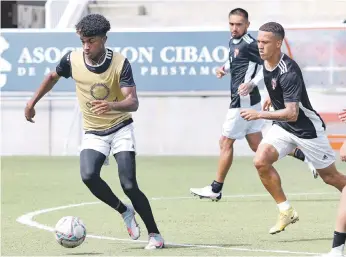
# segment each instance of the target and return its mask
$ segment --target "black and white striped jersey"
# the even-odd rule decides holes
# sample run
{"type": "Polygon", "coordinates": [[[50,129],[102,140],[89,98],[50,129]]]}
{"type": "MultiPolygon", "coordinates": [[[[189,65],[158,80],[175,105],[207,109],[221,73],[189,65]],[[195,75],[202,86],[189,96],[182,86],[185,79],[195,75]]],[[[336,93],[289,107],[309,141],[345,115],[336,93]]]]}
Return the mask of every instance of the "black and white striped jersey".
{"type": "Polygon", "coordinates": [[[299,102],[299,114],[296,122],[291,122],[273,121],[273,123],[278,125],[289,132],[300,138],[309,139],[317,138],[319,133],[325,130],[325,124],[320,116],[313,108],[310,102],[305,85],[302,73],[300,68],[296,62],[283,53],[280,61],[276,67],[272,70],[268,70],[264,66],[264,82],[272,102],[272,105],[275,110],[285,109],[285,102],[299,102]]]}
{"type": "Polygon", "coordinates": [[[238,88],[242,83],[246,83],[252,81],[257,85],[263,78],[262,67],[261,65],[263,61],[261,60],[256,40],[248,34],[246,34],[239,39],[235,39],[231,38],[229,44],[229,63],[225,63],[224,70],[230,73],[231,77],[230,87],[231,93],[231,101],[230,108],[250,107],[249,105],[253,106],[261,101],[261,98],[258,87],[255,87],[246,102],[250,104],[245,106],[243,99],[245,98],[238,96],[238,88]]]}

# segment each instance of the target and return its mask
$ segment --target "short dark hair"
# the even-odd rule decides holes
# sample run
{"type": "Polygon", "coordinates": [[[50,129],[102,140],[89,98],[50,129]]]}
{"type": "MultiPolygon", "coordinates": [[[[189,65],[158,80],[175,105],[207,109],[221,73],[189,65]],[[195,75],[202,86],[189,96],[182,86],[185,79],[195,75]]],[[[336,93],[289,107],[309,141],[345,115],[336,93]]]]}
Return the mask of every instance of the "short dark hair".
{"type": "Polygon", "coordinates": [[[108,20],[103,16],[99,14],[89,14],[81,19],[75,26],[78,33],[82,36],[88,37],[97,36],[104,36],[110,29],[110,24],[108,20]]]}
{"type": "Polygon", "coordinates": [[[234,15],[238,15],[243,16],[247,21],[248,19],[248,12],[245,10],[241,8],[236,8],[232,10],[231,10],[229,14],[229,16],[234,15]]]}
{"type": "Polygon", "coordinates": [[[278,23],[274,22],[270,22],[263,24],[259,29],[260,31],[271,32],[276,36],[280,38],[281,40],[285,38],[285,31],[282,25],[278,23]]]}

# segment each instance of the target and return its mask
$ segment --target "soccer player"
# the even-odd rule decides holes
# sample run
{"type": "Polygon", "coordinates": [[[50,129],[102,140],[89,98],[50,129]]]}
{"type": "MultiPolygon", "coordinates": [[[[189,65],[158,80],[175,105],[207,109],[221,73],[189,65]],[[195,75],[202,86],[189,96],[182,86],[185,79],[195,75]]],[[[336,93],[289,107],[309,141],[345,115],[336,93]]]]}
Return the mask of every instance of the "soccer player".
{"type": "MultiPolygon", "coordinates": [[[[261,110],[261,96],[257,85],[263,78],[263,68],[256,41],[247,31],[250,24],[247,11],[240,8],[235,8],[229,14],[229,24],[232,36],[229,42],[229,59],[222,68],[217,71],[217,77],[221,78],[227,73],[231,73],[230,91],[231,89],[231,101],[222,130],[222,135],[219,141],[220,151],[219,163],[215,180],[208,186],[201,188],[191,188],[189,192],[202,198],[209,198],[216,201],[220,200],[222,196],[222,189],[225,179],[233,161],[233,145],[235,141],[246,138],[250,147],[255,153],[262,138],[262,129],[264,125],[264,120],[248,121],[244,120],[240,115],[241,108],[251,108],[255,110],[261,110]]],[[[317,174],[314,167],[306,159],[303,153],[300,149],[294,149],[291,155],[300,160],[307,162],[314,177],[316,178],[317,174]]]]}
{"type": "MultiPolygon", "coordinates": [[[[330,257],[342,257],[343,255],[344,248],[346,243],[346,187],[344,187],[341,198],[339,204],[337,218],[336,223],[336,227],[334,232],[334,236],[331,251],[327,254],[323,256],[330,257]]],[[[340,150],[340,157],[342,161],[346,162],[346,140],[345,140],[340,150]]],[[[342,122],[346,122],[346,109],[343,110],[343,111],[339,113],[339,117],[342,122]]]]}
{"type": "MultiPolygon", "coordinates": [[[[346,140],[345,140],[340,150],[340,156],[342,161],[346,161],[346,140]]],[[[342,109],[344,110],[339,113],[339,117],[341,121],[346,123],[346,109],[342,109]]]]}
{"type": "Polygon", "coordinates": [[[344,257],[343,253],[346,242],[346,187],[344,187],[341,198],[339,204],[337,218],[336,223],[336,227],[334,232],[334,236],[331,251],[325,256],[330,257],[344,257]]]}
{"type": "Polygon", "coordinates": [[[280,177],[273,166],[273,163],[285,156],[298,146],[303,151],[306,157],[314,166],[325,183],[329,184],[342,191],[346,184],[346,176],[338,172],[335,166],[335,154],[331,147],[325,131],[325,124],[319,115],[312,107],[309,99],[300,68],[296,62],[281,52],[281,46],[286,33],[280,24],[273,22],[269,22],[260,27],[257,41],[261,58],[264,60],[264,81],[272,104],[275,111],[259,111],[252,109],[245,109],[241,111],[241,116],[248,121],[252,121],[260,119],[273,120],[273,124],[261,142],[256,153],[254,160],[255,167],[257,168],[260,178],[264,186],[274,199],[278,206],[280,214],[276,224],[270,229],[269,233],[273,234],[281,232],[290,224],[296,222],[299,218],[298,214],[288,201],[282,188],[280,177]]]}
{"type": "Polygon", "coordinates": [[[83,123],[84,135],[80,157],[80,171],[82,180],[92,193],[96,197],[121,214],[130,236],[134,241],[140,237],[140,229],[135,218],[135,210],[144,222],[149,234],[149,242],[145,249],[164,248],[164,241],[156,225],[148,199],[139,188],[136,178],[135,142],[133,120],[130,113],[137,111],[139,103],[136,92],[136,88],[130,63],[124,56],[105,47],[107,39],[107,33],[110,29],[110,22],[100,14],[90,14],[81,19],[76,26],[76,31],[82,43],[83,51],[71,51],[64,55],[54,71],[47,75],[43,82],[25,108],[25,116],[28,121],[35,122],[31,119],[35,116],[35,105],[45,94],[51,90],[61,77],[74,79],[76,86],[76,93],[83,116],[83,123]],[[113,155],[117,163],[120,181],[123,191],[131,201],[132,205],[123,204],[107,184],[100,176],[101,168],[109,154],[113,155]]]}

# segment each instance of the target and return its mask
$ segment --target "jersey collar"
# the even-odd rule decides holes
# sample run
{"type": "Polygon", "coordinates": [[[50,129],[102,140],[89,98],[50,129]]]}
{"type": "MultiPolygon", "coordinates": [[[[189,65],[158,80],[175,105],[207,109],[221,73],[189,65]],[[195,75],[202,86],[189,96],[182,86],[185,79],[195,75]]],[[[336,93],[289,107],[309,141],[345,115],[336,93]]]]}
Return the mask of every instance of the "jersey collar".
{"type": "Polygon", "coordinates": [[[237,39],[235,39],[231,38],[233,44],[239,44],[242,40],[244,36],[248,34],[249,33],[245,33],[241,38],[237,39]]]}

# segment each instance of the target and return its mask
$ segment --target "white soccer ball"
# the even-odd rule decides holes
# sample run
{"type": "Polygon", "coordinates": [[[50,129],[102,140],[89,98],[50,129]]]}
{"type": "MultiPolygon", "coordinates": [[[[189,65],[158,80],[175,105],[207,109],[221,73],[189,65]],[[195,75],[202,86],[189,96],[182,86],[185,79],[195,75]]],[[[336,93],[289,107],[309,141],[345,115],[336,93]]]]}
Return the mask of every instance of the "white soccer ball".
{"type": "Polygon", "coordinates": [[[86,229],[84,224],[82,220],[77,217],[71,216],[65,216],[58,221],[55,227],[55,237],[57,242],[64,247],[69,248],[74,248],[80,245],[84,242],[86,235],[86,229]]]}

